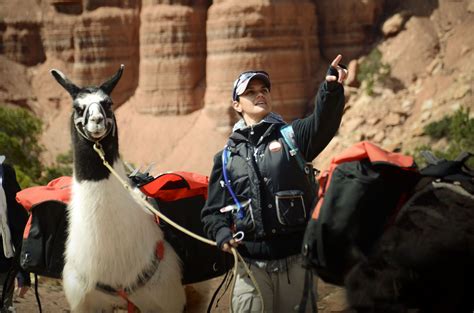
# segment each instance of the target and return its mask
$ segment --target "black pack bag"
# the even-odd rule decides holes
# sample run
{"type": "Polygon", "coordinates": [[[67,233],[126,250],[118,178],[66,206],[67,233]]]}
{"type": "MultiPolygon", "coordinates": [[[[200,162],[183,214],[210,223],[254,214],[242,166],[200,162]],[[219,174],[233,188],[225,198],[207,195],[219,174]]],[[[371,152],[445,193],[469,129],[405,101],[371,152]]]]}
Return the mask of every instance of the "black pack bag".
{"type": "Polygon", "coordinates": [[[387,226],[420,177],[412,157],[386,151],[368,142],[360,142],[334,158],[328,170],[323,172],[318,178],[320,186],[318,202],[306,229],[303,242],[303,253],[306,266],[314,270],[324,281],[342,286],[347,273],[360,258],[368,254],[375,243],[387,226]]]}
{"type": "Polygon", "coordinates": [[[65,244],[67,237],[67,226],[68,224],[66,211],[67,203],[52,200],[39,203],[31,208],[31,214],[25,230],[20,258],[20,264],[23,269],[29,272],[48,277],[57,278],[61,278],[64,265],[64,256],[65,244]]]}
{"type": "Polygon", "coordinates": [[[423,153],[429,162],[428,166],[420,170],[422,177],[414,189],[414,193],[405,203],[399,211],[395,221],[381,236],[368,258],[361,260],[348,274],[345,281],[348,303],[352,309],[367,312],[403,312],[410,311],[435,312],[474,312],[474,292],[472,285],[474,278],[473,266],[474,262],[474,171],[468,167],[466,162],[470,155],[466,153],[454,160],[438,159],[428,152],[423,153]]]}
{"type": "Polygon", "coordinates": [[[61,278],[64,265],[64,256],[65,244],[67,237],[68,218],[66,209],[70,199],[70,190],[72,183],[71,177],[63,176],[50,181],[46,186],[36,186],[25,189],[17,193],[16,199],[30,214],[28,221],[24,229],[22,245],[20,257],[20,266],[25,270],[38,275],[55,278],[61,278]]]}
{"type": "MultiPolygon", "coordinates": [[[[200,217],[201,210],[205,203],[207,195],[208,180],[206,176],[188,172],[172,172],[163,174],[140,186],[142,192],[156,201],[158,210],[174,222],[194,233],[202,237],[206,237],[200,217]]],[[[165,238],[173,247],[183,262],[183,284],[189,284],[208,280],[226,273],[233,265],[233,259],[231,255],[220,250],[215,247],[197,240],[178,230],[160,219],[160,226],[164,232],[165,238]]]]}

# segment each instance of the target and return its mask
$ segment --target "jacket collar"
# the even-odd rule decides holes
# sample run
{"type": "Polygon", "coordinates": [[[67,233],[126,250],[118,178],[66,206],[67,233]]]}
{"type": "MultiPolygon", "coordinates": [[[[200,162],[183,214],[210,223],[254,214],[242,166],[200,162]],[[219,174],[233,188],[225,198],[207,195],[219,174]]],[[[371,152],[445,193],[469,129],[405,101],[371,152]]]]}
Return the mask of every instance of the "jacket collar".
{"type": "MultiPolygon", "coordinates": [[[[272,124],[280,124],[285,123],[282,117],[276,113],[272,112],[271,112],[265,116],[260,122],[252,126],[255,127],[261,124],[265,123],[272,124]]],[[[247,130],[251,128],[250,126],[247,126],[243,118],[242,117],[239,121],[234,124],[232,131],[234,132],[239,130],[241,131],[243,130],[247,130]]]]}
{"type": "MultiPolygon", "coordinates": [[[[271,127],[272,128],[276,125],[281,124],[285,124],[285,123],[282,117],[276,113],[271,112],[266,116],[258,123],[251,126],[247,126],[243,118],[236,122],[233,127],[233,131],[229,139],[237,141],[247,141],[248,134],[252,129],[257,128],[263,127],[267,128],[271,127]]],[[[267,133],[269,132],[264,132],[267,133]]]]}

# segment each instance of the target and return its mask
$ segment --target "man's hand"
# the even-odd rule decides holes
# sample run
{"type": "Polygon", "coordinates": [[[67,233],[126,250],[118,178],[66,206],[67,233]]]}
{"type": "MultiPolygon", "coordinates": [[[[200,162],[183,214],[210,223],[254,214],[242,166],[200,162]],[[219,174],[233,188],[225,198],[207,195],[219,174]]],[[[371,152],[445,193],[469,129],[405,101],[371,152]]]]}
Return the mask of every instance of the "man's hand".
{"type": "Polygon", "coordinates": [[[236,248],[237,248],[240,243],[240,241],[236,241],[235,239],[231,239],[228,243],[224,243],[222,246],[222,251],[230,253],[232,253],[231,251],[231,247],[236,248]]]}
{"type": "Polygon", "coordinates": [[[347,77],[348,71],[344,68],[339,65],[339,63],[342,59],[342,55],[338,54],[334,60],[332,61],[331,66],[333,68],[337,71],[338,75],[338,78],[334,75],[327,75],[326,77],[326,81],[330,82],[335,81],[342,84],[343,82],[347,77]]]}

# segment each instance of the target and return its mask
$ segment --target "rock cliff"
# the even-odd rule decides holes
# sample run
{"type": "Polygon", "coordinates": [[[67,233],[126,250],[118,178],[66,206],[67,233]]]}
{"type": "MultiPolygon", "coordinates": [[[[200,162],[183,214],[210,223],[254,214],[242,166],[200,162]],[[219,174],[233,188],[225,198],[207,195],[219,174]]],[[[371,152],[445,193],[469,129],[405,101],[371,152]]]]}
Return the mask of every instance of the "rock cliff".
{"type": "Polygon", "coordinates": [[[122,63],[127,67],[114,95],[114,100],[117,105],[122,104],[134,94],[137,84],[139,56],[138,51],[138,35],[139,15],[137,10],[105,7],[84,13],[78,17],[72,33],[74,52],[73,75],[76,83],[83,86],[88,84],[95,85],[100,84],[104,78],[113,75],[122,63]]]}
{"type": "Polygon", "coordinates": [[[274,109],[286,118],[290,120],[303,115],[308,101],[314,93],[316,68],[319,64],[319,54],[315,6],[309,1],[272,1],[250,0],[246,1],[230,0],[215,1],[209,9],[207,23],[207,40],[206,93],[205,97],[206,111],[219,120],[222,126],[228,126],[234,114],[230,110],[232,84],[240,72],[253,69],[265,69],[270,75],[272,82],[272,96],[274,109]]]}
{"type": "MultiPolygon", "coordinates": [[[[251,0],[242,1],[236,0],[195,1],[187,0],[19,0],[20,10],[8,1],[0,4],[2,11],[0,22],[0,53],[15,62],[28,66],[50,64],[57,61],[64,64],[64,70],[79,84],[93,84],[112,74],[122,62],[127,70],[113,95],[118,106],[129,100],[138,113],[158,115],[182,115],[204,108],[209,116],[218,120],[219,128],[227,130],[236,116],[229,110],[231,85],[239,72],[250,69],[266,69],[272,78],[275,110],[289,120],[300,117],[307,111],[327,62],[321,63],[320,51],[329,59],[341,52],[349,57],[358,56],[370,41],[374,22],[380,14],[381,0],[303,0],[299,1],[251,0]]],[[[29,103],[30,108],[41,106],[37,103],[29,103]]]]}
{"type": "Polygon", "coordinates": [[[330,156],[358,140],[366,139],[392,149],[407,150],[426,140],[422,133],[423,126],[461,106],[472,106],[473,22],[473,0],[456,1],[442,0],[419,1],[377,0],[245,0],[198,0],[127,0],[17,0],[20,10],[9,1],[0,2],[0,60],[2,77],[0,81],[0,102],[31,108],[45,120],[46,160],[68,149],[67,118],[70,102],[68,95],[52,83],[48,71],[53,67],[59,68],[80,84],[94,84],[114,72],[120,63],[126,64],[125,75],[112,95],[119,106],[118,117],[126,124],[121,140],[125,142],[124,151],[135,162],[156,160],[165,166],[179,167],[190,163],[187,159],[201,160],[196,169],[208,172],[213,153],[222,145],[235,115],[230,109],[230,94],[233,82],[239,72],[252,68],[267,70],[272,78],[274,109],[288,120],[303,116],[311,107],[311,100],[330,60],[339,51],[354,72],[363,60],[358,57],[376,47],[381,51],[382,61],[390,66],[390,84],[376,84],[373,95],[369,96],[357,80],[357,73],[352,73],[351,87],[347,86],[348,106],[339,134],[318,160],[318,167],[330,156]],[[134,146],[138,142],[158,142],[162,153],[134,146]],[[182,127],[176,136],[161,136],[174,126],[182,127]],[[376,35],[379,39],[384,35],[386,39],[370,44],[376,35]],[[220,142],[210,144],[210,136],[220,142]],[[142,132],[143,126],[151,132],[142,132]]]}
{"type": "Polygon", "coordinates": [[[201,4],[195,5],[182,5],[156,4],[145,2],[141,10],[139,83],[134,103],[138,112],[148,114],[160,114],[175,115],[186,114],[201,108],[204,88],[206,53],[206,6],[201,4]]]}
{"type": "MultiPolygon", "coordinates": [[[[288,119],[302,116],[310,107],[309,102],[331,58],[340,51],[353,72],[360,68],[368,52],[376,47],[381,53],[381,61],[390,67],[389,80],[376,81],[369,95],[365,81],[357,81],[358,73],[351,73],[351,85],[346,87],[347,108],[337,135],[314,163],[317,168],[323,169],[334,155],[361,140],[370,140],[386,149],[411,153],[418,145],[427,144],[434,148],[446,145],[445,141],[432,141],[424,135],[423,126],[463,107],[469,108],[474,115],[474,0],[438,0],[416,1],[388,0],[216,0],[212,1],[174,0],[0,0],[0,105],[8,104],[30,108],[45,120],[43,139],[45,160],[51,162],[57,154],[65,152],[70,148],[68,130],[70,110],[70,98],[52,79],[48,72],[53,67],[61,69],[73,79],[87,84],[99,81],[116,70],[119,63],[127,64],[124,76],[113,95],[117,103],[124,102],[116,111],[122,157],[135,165],[156,164],[153,174],[171,170],[186,170],[206,174],[210,172],[213,156],[225,144],[230,124],[235,117],[229,110],[232,83],[238,73],[249,68],[262,68],[270,72],[274,86],[272,91],[276,110],[288,119]],[[377,42],[371,42],[377,34],[377,42]]],[[[345,311],[344,291],[321,283],[318,291],[320,295],[319,311],[324,313],[345,311]]],[[[54,305],[53,311],[65,311],[65,305],[55,299],[44,305],[54,305]]],[[[30,310],[34,310],[36,304],[32,296],[30,310]]],[[[222,306],[215,312],[226,312],[226,307],[222,306]]]]}
{"type": "Polygon", "coordinates": [[[342,54],[349,60],[359,57],[373,41],[376,34],[373,27],[381,18],[384,0],[367,0],[363,1],[343,0],[315,0],[319,22],[319,29],[318,33],[320,38],[322,54],[329,60],[339,53],[342,54]]]}

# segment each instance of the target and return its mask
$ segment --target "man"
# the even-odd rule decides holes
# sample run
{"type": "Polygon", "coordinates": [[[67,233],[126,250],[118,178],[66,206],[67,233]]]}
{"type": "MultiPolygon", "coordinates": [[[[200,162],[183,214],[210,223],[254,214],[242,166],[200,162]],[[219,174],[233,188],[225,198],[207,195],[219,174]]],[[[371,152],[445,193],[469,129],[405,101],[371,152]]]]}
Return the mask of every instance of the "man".
{"type": "Polygon", "coordinates": [[[20,269],[18,257],[21,248],[22,234],[28,218],[28,215],[25,209],[15,201],[16,193],[21,190],[17,181],[15,171],[13,167],[3,162],[6,158],[0,154],[0,235],[1,239],[0,260],[0,295],[4,301],[0,305],[0,312],[14,312],[13,301],[13,297],[15,281],[15,277],[18,272],[18,279],[19,285],[18,296],[23,297],[29,288],[30,282],[29,274],[20,269]],[[3,290],[4,285],[7,289],[3,290]]]}
{"type": "MultiPolygon", "coordinates": [[[[235,247],[250,265],[263,297],[266,312],[296,312],[302,294],[305,270],[301,266],[302,260],[300,256],[302,240],[306,224],[317,199],[313,170],[304,161],[311,162],[328,144],[339,128],[344,106],[344,95],[342,83],[348,72],[338,64],[343,57],[339,54],[331,64],[325,80],[320,86],[314,112],[306,118],[293,121],[287,136],[281,129],[289,129],[280,116],[272,112],[271,85],[269,75],[262,71],[250,71],[240,74],[234,84],[232,99],[233,108],[241,117],[234,127],[224,151],[217,154],[214,159],[214,165],[210,176],[208,200],[202,211],[202,219],[207,236],[216,240],[220,249],[230,252],[231,247],[235,247]]],[[[232,298],[232,305],[235,312],[260,312],[262,304],[257,291],[240,265],[232,298]]]]}

